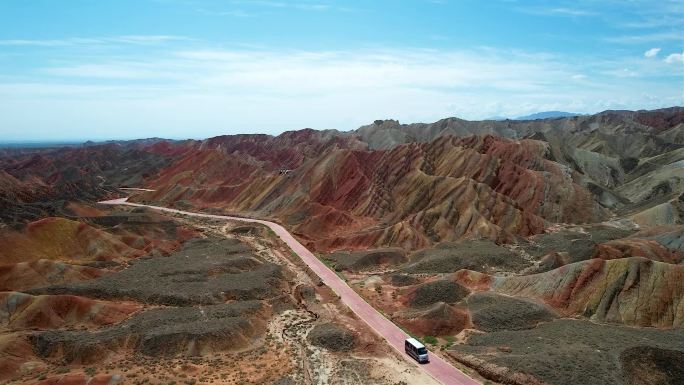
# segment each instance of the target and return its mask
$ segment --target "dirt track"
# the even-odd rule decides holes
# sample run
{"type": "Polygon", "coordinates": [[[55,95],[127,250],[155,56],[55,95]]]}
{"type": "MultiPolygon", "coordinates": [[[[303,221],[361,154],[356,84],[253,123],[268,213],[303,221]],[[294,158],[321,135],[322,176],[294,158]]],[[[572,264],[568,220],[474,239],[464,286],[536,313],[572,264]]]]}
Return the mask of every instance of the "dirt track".
{"type": "MultiPolygon", "coordinates": [[[[341,299],[359,318],[365,322],[393,347],[402,354],[404,341],[408,336],[398,327],[382,315],[364,300],[339,277],[300,243],[282,226],[272,222],[246,218],[196,213],[162,207],[139,204],[127,202],[127,198],[122,198],[100,202],[101,204],[116,205],[125,205],[150,208],[171,213],[222,220],[235,220],[262,224],[267,226],[277,234],[341,299]]],[[[479,383],[466,375],[436,355],[432,354],[430,363],[420,367],[441,383],[447,385],[475,385],[479,383]]]]}

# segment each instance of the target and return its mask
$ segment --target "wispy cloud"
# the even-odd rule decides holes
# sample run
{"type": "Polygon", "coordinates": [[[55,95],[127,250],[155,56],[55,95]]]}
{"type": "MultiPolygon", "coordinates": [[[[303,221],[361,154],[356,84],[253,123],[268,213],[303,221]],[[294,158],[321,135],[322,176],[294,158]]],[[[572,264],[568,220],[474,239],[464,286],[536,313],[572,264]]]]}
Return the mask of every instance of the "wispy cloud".
{"type": "Polygon", "coordinates": [[[0,40],[0,46],[21,46],[44,47],[70,46],[73,45],[98,44],[102,42],[94,39],[68,38],[70,39],[63,39],[59,40],[53,39],[40,40],[36,39],[12,39],[0,40]]]}
{"type": "Polygon", "coordinates": [[[135,79],[142,80],[171,78],[175,77],[173,73],[170,73],[168,68],[163,69],[155,68],[150,63],[136,62],[110,62],[112,63],[92,64],[79,64],[56,67],[50,67],[40,70],[44,74],[62,77],[99,79],[135,79]]]}
{"type": "Polygon", "coordinates": [[[30,127],[40,136],[35,126],[66,131],[72,127],[94,126],[130,136],[173,136],[186,135],[188,127],[196,127],[192,135],[200,136],[256,131],[273,133],[303,127],[352,129],[378,118],[396,118],[405,122],[432,121],[448,116],[478,119],[493,116],[516,116],[542,110],[568,110],[590,112],[612,108],[653,108],[684,103],[684,97],[675,82],[652,83],[643,77],[651,73],[660,76],[667,69],[683,76],[684,72],[661,61],[649,61],[633,58],[634,62],[573,61],[555,55],[488,48],[449,51],[409,48],[399,49],[304,51],[253,48],[233,49],[171,49],[152,55],[132,55],[128,58],[83,56],[59,60],[63,64],[41,68],[32,73],[30,82],[7,79],[0,80],[0,113],[5,124],[17,132],[30,127]],[[634,93],[633,89],[649,89],[650,98],[634,93]],[[42,114],[26,114],[39,109],[42,114]]]}
{"type": "Polygon", "coordinates": [[[116,44],[125,44],[142,45],[159,44],[176,41],[191,41],[191,38],[182,36],[162,35],[125,35],[123,36],[93,38],[81,38],[77,37],[61,39],[10,39],[0,40],[0,46],[16,46],[39,47],[53,47],[76,46],[93,45],[116,44]]]}
{"type": "Polygon", "coordinates": [[[147,44],[162,43],[176,41],[191,41],[195,39],[183,36],[165,35],[125,35],[106,39],[102,40],[108,41],[128,43],[135,44],[147,44]]]}
{"type": "Polygon", "coordinates": [[[534,15],[545,16],[554,16],[577,17],[583,17],[594,16],[598,15],[594,12],[589,10],[579,8],[565,7],[520,7],[516,9],[520,12],[534,15]]]}
{"type": "Polygon", "coordinates": [[[251,17],[255,16],[253,13],[247,12],[243,10],[229,10],[227,11],[221,11],[217,13],[218,15],[225,16],[239,17],[243,18],[247,17],[251,17]]]}
{"type": "Polygon", "coordinates": [[[603,39],[608,42],[624,44],[637,44],[670,41],[684,41],[684,31],[680,30],[678,31],[665,31],[649,33],[630,35],[614,36],[603,39]]]}
{"type": "Polygon", "coordinates": [[[54,75],[72,77],[157,79],[173,77],[186,80],[192,77],[192,82],[200,88],[212,89],[247,89],[288,93],[333,93],[342,89],[401,88],[440,89],[476,88],[484,86],[491,88],[524,91],[538,90],[552,80],[544,78],[551,75],[568,78],[571,74],[559,75],[562,71],[549,63],[530,60],[525,56],[509,52],[442,52],[416,49],[411,51],[399,51],[387,50],[359,52],[331,51],[196,50],[178,51],[166,59],[141,62],[114,62],[98,64],[82,64],[47,68],[42,71],[54,75]]]}
{"type": "Polygon", "coordinates": [[[263,16],[269,10],[294,10],[312,12],[320,12],[332,10],[343,12],[352,12],[356,10],[352,8],[334,6],[328,3],[320,2],[290,1],[250,0],[232,0],[225,3],[236,7],[232,9],[228,9],[198,8],[194,11],[206,15],[235,17],[240,18],[256,17],[263,16]]]}
{"type": "Polygon", "coordinates": [[[684,52],[680,53],[674,53],[667,56],[664,60],[665,63],[670,64],[674,64],[678,63],[680,64],[684,64],[684,52]]]}
{"type": "Polygon", "coordinates": [[[644,52],[644,57],[648,58],[652,58],[658,55],[658,54],[661,50],[661,48],[652,48],[644,52]]]}
{"type": "Polygon", "coordinates": [[[591,16],[595,15],[595,13],[585,10],[573,8],[555,7],[557,8],[550,8],[546,10],[546,13],[554,15],[577,16],[591,16]]]}
{"type": "Polygon", "coordinates": [[[234,0],[230,3],[237,5],[261,7],[276,8],[286,8],[310,11],[324,11],[333,8],[330,4],[313,2],[293,1],[280,1],[258,0],[234,0]]]}
{"type": "Polygon", "coordinates": [[[630,68],[624,68],[620,69],[614,69],[606,71],[603,72],[603,74],[612,76],[620,78],[634,78],[640,76],[639,72],[636,71],[630,68]]]}
{"type": "Polygon", "coordinates": [[[684,24],[684,17],[681,15],[675,15],[670,14],[666,15],[661,15],[650,17],[645,17],[640,19],[625,21],[621,21],[614,23],[617,27],[629,29],[645,29],[668,28],[676,28],[676,27],[684,24]]]}
{"type": "Polygon", "coordinates": [[[196,8],[195,10],[198,14],[212,16],[224,16],[240,18],[249,18],[258,16],[258,14],[254,12],[243,10],[245,9],[239,9],[217,10],[213,10],[205,8],[196,8]]]}
{"type": "MultiPolygon", "coordinates": [[[[412,15],[379,2],[353,2],[359,17],[339,17],[349,10],[338,0],[156,0],[155,7],[141,7],[139,18],[160,19],[123,35],[119,26],[100,35],[63,38],[43,34],[66,22],[75,23],[90,15],[89,23],[98,23],[98,15],[76,13],[65,19],[45,16],[46,29],[35,28],[16,39],[16,32],[25,26],[14,24],[0,40],[0,114],[2,121],[1,133],[46,127],[47,132],[94,127],[139,135],[169,136],[170,130],[186,133],[190,126],[196,136],[235,132],[272,132],[303,127],[350,129],[378,118],[392,117],[405,121],[429,121],[452,115],[473,119],[491,116],[517,116],[544,110],[569,110],[587,113],[610,108],[653,108],[684,103],[681,86],[684,76],[681,51],[684,32],[675,21],[683,19],[681,0],[615,0],[499,1],[490,19],[510,32],[510,39],[500,43],[495,30],[478,23],[463,23],[457,30],[444,27],[442,19],[432,16],[460,8],[454,0],[442,5],[429,4],[430,0],[413,1],[425,5],[425,15],[412,15]],[[538,15],[539,23],[514,32],[524,13],[538,15]],[[283,22],[289,25],[279,37],[264,34],[264,28],[283,22]],[[178,27],[178,17],[193,12],[193,25],[178,27]],[[173,35],[192,27],[203,40],[173,35]],[[330,25],[312,39],[309,23],[330,25]],[[412,20],[395,33],[399,17],[412,20]],[[391,32],[372,35],[370,28],[391,32]],[[496,46],[481,47],[486,41],[496,46]],[[388,11],[398,11],[388,19],[388,11]]],[[[479,11],[491,11],[489,1],[484,5],[479,11]]],[[[85,24],[79,31],[93,30],[85,24]]]]}
{"type": "MultiPolygon", "coordinates": [[[[349,128],[379,116],[394,117],[404,120],[428,120],[453,115],[474,119],[497,115],[513,115],[535,110],[571,108],[578,111],[592,111],[596,99],[605,104],[617,95],[623,98],[640,78],[662,72],[663,61],[633,62],[620,61],[573,64],[553,55],[486,48],[464,51],[440,51],[412,48],[399,50],[333,51],[298,51],[263,49],[199,49],[170,51],[163,55],[122,60],[114,58],[97,62],[78,60],[70,64],[41,68],[40,74],[53,85],[45,89],[58,93],[57,83],[67,87],[83,87],[86,83],[95,88],[115,82],[118,86],[93,99],[135,100],[156,105],[165,100],[174,99],[167,111],[176,111],[178,102],[187,104],[178,111],[186,111],[191,107],[201,110],[208,107],[231,106],[231,123],[244,127],[250,120],[275,129],[301,120],[302,107],[307,105],[307,122],[317,127],[349,128]],[[266,120],[254,111],[267,108],[283,121],[266,120]],[[354,116],[344,127],[336,127],[329,122],[342,116],[354,116]],[[647,63],[656,67],[644,68],[647,63]]],[[[15,98],[21,86],[15,85],[14,91],[4,90],[0,95],[5,100],[15,98]]],[[[69,100],[73,96],[66,91],[62,99],[69,100]]],[[[621,103],[638,104],[625,99],[621,103]]]]}

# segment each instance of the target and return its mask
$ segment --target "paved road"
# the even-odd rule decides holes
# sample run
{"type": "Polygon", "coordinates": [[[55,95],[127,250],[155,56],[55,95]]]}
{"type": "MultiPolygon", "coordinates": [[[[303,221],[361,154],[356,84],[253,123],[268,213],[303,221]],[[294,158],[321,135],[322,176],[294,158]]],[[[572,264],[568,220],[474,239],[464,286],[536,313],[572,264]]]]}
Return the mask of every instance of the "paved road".
{"type": "MultiPolygon", "coordinates": [[[[262,224],[267,226],[275,232],[341,299],[360,319],[364,321],[393,347],[408,359],[415,362],[404,353],[404,340],[408,338],[407,334],[377,311],[362,298],[339,277],[298,241],[282,226],[272,222],[261,220],[237,217],[196,213],[162,207],[139,204],[127,202],[127,198],[123,198],[100,202],[101,204],[116,205],[125,205],[150,208],[162,211],[198,217],[227,220],[235,220],[262,224]]],[[[481,385],[476,381],[472,379],[436,355],[430,354],[431,363],[418,365],[437,380],[445,385],[481,385]]]]}

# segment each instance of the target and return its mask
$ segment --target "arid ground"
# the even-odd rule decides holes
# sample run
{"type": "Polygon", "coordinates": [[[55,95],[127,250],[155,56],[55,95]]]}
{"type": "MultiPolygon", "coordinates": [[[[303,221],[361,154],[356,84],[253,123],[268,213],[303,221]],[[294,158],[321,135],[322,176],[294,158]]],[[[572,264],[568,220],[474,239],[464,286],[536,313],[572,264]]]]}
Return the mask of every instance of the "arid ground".
{"type": "Polygon", "coordinates": [[[81,218],[78,223],[116,245],[132,243],[131,249],[147,243],[146,253],[135,258],[114,256],[105,260],[79,255],[71,259],[38,259],[24,269],[17,267],[3,275],[2,310],[2,378],[5,383],[140,383],[303,384],[307,383],[354,384],[363,383],[396,384],[413,378],[427,384],[434,382],[416,366],[406,361],[379,339],[342,304],[330,290],[321,285],[280,242],[262,226],[172,218],[141,210],[117,209],[113,212],[100,212],[97,220],[81,218]],[[141,225],[159,231],[145,239],[122,240],[123,228],[132,233],[141,225]],[[164,235],[176,238],[176,245],[164,247],[164,235]],[[39,267],[41,279],[32,278],[39,267]],[[7,282],[10,274],[17,283],[7,282]]]}
{"type": "Polygon", "coordinates": [[[7,383],[80,384],[135,383],[374,384],[435,383],[427,374],[381,340],[273,234],[259,225],[173,216],[143,209],[102,206],[95,202],[131,195],[131,201],[191,211],[262,218],[282,224],[372,305],[435,353],[485,384],[684,384],[684,145],[684,108],[675,107],[651,111],[608,111],[595,115],[528,121],[467,121],[451,118],[428,124],[407,124],[382,119],[352,132],[301,130],[276,135],[240,135],[181,141],[154,139],[59,148],[0,150],[0,381],[7,383]]]}

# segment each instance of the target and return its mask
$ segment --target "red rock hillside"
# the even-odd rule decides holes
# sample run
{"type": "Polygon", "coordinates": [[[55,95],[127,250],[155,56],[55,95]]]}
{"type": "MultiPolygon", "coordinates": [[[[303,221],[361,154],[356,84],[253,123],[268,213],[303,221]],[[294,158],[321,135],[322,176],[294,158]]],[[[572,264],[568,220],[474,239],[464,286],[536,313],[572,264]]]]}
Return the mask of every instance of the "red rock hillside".
{"type": "MultiPolygon", "coordinates": [[[[304,153],[314,156],[308,159],[293,158],[290,152],[272,152],[277,161],[254,150],[257,145],[238,136],[234,145],[218,144],[212,139],[162,171],[148,186],[158,189],[137,199],[168,204],[190,204],[198,208],[215,208],[277,218],[309,241],[309,246],[320,250],[365,248],[371,246],[395,246],[418,248],[440,241],[471,237],[484,237],[499,241],[510,241],[516,237],[540,233],[548,222],[588,222],[602,220],[607,214],[593,199],[588,191],[574,181],[579,176],[564,166],[547,159],[550,150],[545,142],[530,140],[515,141],[489,136],[460,138],[445,136],[428,143],[414,143],[398,146],[391,150],[363,150],[349,144],[320,147],[305,141],[304,153]],[[292,170],[273,167],[280,161],[296,167],[292,170]],[[241,153],[243,148],[248,148],[248,154],[241,153]]],[[[260,148],[270,148],[276,144],[258,141],[260,148]]],[[[285,141],[280,136],[272,142],[285,141]]]]}
{"type": "Polygon", "coordinates": [[[594,259],[566,265],[548,272],[526,276],[494,277],[479,273],[463,270],[455,274],[456,281],[474,290],[481,291],[489,290],[508,295],[540,299],[568,316],[585,316],[599,322],[618,323],[637,326],[666,327],[680,327],[684,324],[684,267],[637,257],[610,260],[594,259]]]}

